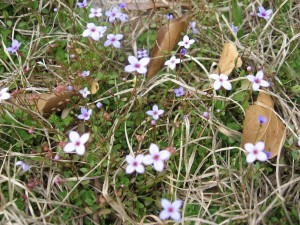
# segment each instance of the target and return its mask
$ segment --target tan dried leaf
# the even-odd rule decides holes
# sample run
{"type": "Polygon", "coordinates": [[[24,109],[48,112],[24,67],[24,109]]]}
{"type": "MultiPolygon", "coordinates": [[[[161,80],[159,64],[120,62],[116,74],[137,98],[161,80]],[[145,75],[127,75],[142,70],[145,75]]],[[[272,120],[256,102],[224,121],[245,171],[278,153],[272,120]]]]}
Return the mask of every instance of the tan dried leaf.
{"type": "Polygon", "coordinates": [[[232,43],[228,42],[229,43],[225,43],[225,44],[222,51],[220,59],[218,64],[218,68],[214,71],[214,73],[219,74],[224,74],[229,76],[233,69],[241,67],[242,63],[242,61],[237,50],[236,46],[232,43]]]}
{"type": "Polygon", "coordinates": [[[257,101],[254,105],[249,106],[246,111],[244,122],[244,126],[241,147],[244,148],[245,143],[250,143],[254,144],[260,141],[265,142],[265,150],[271,153],[271,158],[276,157],[281,150],[286,138],[286,130],[285,126],[282,122],[277,116],[274,112],[274,103],[270,95],[260,92],[257,101]],[[258,118],[259,114],[260,115],[268,118],[267,122],[261,126],[259,125],[258,118]]]}
{"type": "Polygon", "coordinates": [[[97,81],[96,80],[92,80],[90,83],[91,87],[91,94],[95,94],[99,89],[99,85],[97,81]]]}
{"type": "Polygon", "coordinates": [[[186,15],[181,17],[174,20],[171,20],[169,24],[166,24],[160,28],[157,34],[156,38],[156,42],[151,54],[151,60],[149,64],[147,76],[148,79],[150,79],[157,74],[157,72],[161,69],[164,64],[166,60],[164,56],[164,54],[168,54],[173,50],[175,46],[177,46],[178,42],[181,38],[181,33],[185,31],[188,25],[189,21],[189,16],[186,15]]]}

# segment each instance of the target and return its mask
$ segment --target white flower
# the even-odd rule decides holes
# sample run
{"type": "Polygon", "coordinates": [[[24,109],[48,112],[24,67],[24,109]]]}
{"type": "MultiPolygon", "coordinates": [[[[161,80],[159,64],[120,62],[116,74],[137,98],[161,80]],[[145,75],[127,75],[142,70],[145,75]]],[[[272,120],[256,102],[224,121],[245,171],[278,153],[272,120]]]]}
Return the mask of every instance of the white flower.
{"type": "Polygon", "coordinates": [[[139,60],[135,57],[134,56],[130,56],[129,55],[128,60],[130,64],[131,65],[127,65],[124,70],[129,73],[136,71],[137,72],[141,74],[145,74],[147,72],[147,68],[146,67],[150,61],[150,58],[146,57],[139,60]]]}
{"type": "Polygon", "coordinates": [[[180,63],[180,59],[178,59],[174,56],[171,57],[171,58],[164,63],[164,65],[166,65],[172,70],[174,70],[176,66],[176,64],[179,64],[180,63]]]}
{"type": "Polygon", "coordinates": [[[126,157],[126,161],[128,164],[126,168],[126,173],[129,174],[133,173],[135,170],[138,173],[144,173],[145,169],[143,165],[142,164],[144,156],[145,155],[140,154],[136,156],[136,158],[132,157],[134,156],[128,155],[126,157]]]}
{"type": "Polygon", "coordinates": [[[228,80],[228,76],[227,76],[224,74],[216,75],[218,74],[212,74],[210,75],[209,76],[209,77],[215,80],[215,81],[213,86],[215,90],[219,90],[222,86],[227,90],[231,90],[232,86],[230,82],[228,80]]]}
{"type": "Polygon", "coordinates": [[[264,74],[262,70],[261,70],[257,72],[256,76],[251,75],[247,75],[247,79],[251,82],[252,82],[252,87],[254,91],[255,91],[259,90],[260,86],[264,87],[268,87],[270,86],[269,82],[268,82],[264,80],[263,81],[264,74]]]}
{"type": "Polygon", "coordinates": [[[88,94],[89,95],[91,93],[86,86],[84,89],[79,90],[79,91],[82,95],[85,99],[86,98],[88,94]]]}
{"type": "Polygon", "coordinates": [[[86,108],[82,107],[81,108],[81,114],[77,117],[78,119],[89,120],[92,113],[92,109],[87,110],[86,108]]]}
{"type": "Polygon", "coordinates": [[[108,46],[112,44],[115,48],[120,48],[121,44],[119,40],[120,40],[124,37],[123,36],[122,34],[118,34],[114,35],[113,34],[109,34],[107,37],[107,39],[104,44],[104,46],[108,46]]]}
{"type": "Polygon", "coordinates": [[[0,90],[0,104],[1,102],[1,101],[9,99],[11,96],[7,91],[8,91],[8,88],[4,88],[0,90]]]}
{"type": "Polygon", "coordinates": [[[183,38],[183,41],[181,41],[177,44],[180,46],[182,46],[187,49],[191,47],[189,46],[195,42],[195,40],[193,39],[190,40],[188,36],[186,34],[183,38]]]}
{"type": "Polygon", "coordinates": [[[247,152],[248,152],[247,157],[246,159],[247,163],[253,163],[255,160],[266,161],[268,158],[267,154],[264,152],[265,144],[264,142],[259,142],[254,145],[250,143],[246,143],[244,147],[247,152]]]}
{"type": "Polygon", "coordinates": [[[74,131],[70,131],[69,136],[70,142],[66,144],[63,150],[64,152],[69,153],[73,152],[74,150],[79,155],[83,155],[85,152],[85,147],[84,145],[88,140],[90,136],[90,134],[88,133],[86,133],[81,136],[76,132],[74,131]]]}
{"type": "Polygon", "coordinates": [[[171,153],[167,150],[165,150],[159,151],[159,149],[157,145],[152,143],[150,146],[149,150],[150,154],[145,156],[143,160],[143,162],[145,165],[149,165],[153,164],[155,170],[159,172],[162,172],[164,168],[164,161],[169,159],[171,155],[171,153]]]}
{"type": "Polygon", "coordinates": [[[152,110],[147,111],[146,114],[152,116],[154,120],[158,120],[159,116],[163,114],[164,112],[164,110],[159,110],[157,105],[155,104],[152,109],[152,110]]]}
{"type": "Polygon", "coordinates": [[[106,27],[101,26],[97,26],[93,23],[88,23],[87,25],[87,29],[83,32],[82,36],[85,37],[90,37],[96,41],[97,41],[102,37],[103,37],[104,32],[106,31],[106,27]]]}
{"type": "Polygon", "coordinates": [[[18,161],[14,164],[17,166],[21,166],[23,170],[23,172],[25,172],[29,170],[30,168],[31,167],[22,161],[18,161]]]}
{"type": "Polygon", "coordinates": [[[272,9],[267,10],[266,11],[264,7],[260,6],[259,9],[259,13],[256,14],[258,15],[256,16],[261,17],[267,20],[271,19],[270,18],[271,13],[272,15],[272,9]]]}
{"type": "Polygon", "coordinates": [[[112,7],[114,8],[110,11],[106,11],[105,13],[108,18],[109,16],[109,22],[113,23],[114,21],[115,23],[116,18],[120,18],[121,14],[118,10],[118,8],[116,7],[112,7]]]}
{"type": "Polygon", "coordinates": [[[89,14],[89,18],[97,17],[101,17],[102,15],[102,9],[100,8],[96,8],[98,9],[91,8],[90,11],[92,13],[89,14]]]}
{"type": "Polygon", "coordinates": [[[182,201],[180,200],[176,200],[172,203],[166,199],[162,198],[161,200],[161,204],[163,208],[164,209],[160,212],[159,217],[161,220],[165,220],[170,217],[171,218],[176,221],[180,221],[181,217],[179,210],[180,209],[182,205],[182,201]]]}
{"type": "Polygon", "coordinates": [[[22,43],[18,42],[15,38],[13,41],[12,39],[12,43],[11,47],[6,48],[6,51],[12,53],[18,52],[17,51],[19,48],[21,44],[22,43]]]}

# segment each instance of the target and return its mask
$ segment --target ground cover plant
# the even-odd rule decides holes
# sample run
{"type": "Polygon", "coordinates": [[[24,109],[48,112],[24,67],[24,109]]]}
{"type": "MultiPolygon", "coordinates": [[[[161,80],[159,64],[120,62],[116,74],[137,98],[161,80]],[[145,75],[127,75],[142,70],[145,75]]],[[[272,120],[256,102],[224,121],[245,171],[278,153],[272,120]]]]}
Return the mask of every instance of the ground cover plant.
{"type": "Polygon", "coordinates": [[[300,66],[299,38],[300,34],[300,8],[296,0],[260,1],[206,1],[198,0],[176,1],[101,1],[15,0],[1,2],[0,95],[0,224],[298,224],[300,212],[300,177],[299,172],[300,130],[299,126],[300,66]]]}

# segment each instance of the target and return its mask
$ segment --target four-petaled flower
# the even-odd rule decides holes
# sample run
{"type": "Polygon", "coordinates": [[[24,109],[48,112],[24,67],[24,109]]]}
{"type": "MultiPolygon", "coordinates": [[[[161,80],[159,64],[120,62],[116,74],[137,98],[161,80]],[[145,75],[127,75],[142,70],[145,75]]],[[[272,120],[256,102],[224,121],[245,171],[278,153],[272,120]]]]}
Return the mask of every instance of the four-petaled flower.
{"type": "Polygon", "coordinates": [[[110,34],[107,36],[107,40],[105,41],[104,46],[108,46],[112,44],[115,48],[120,48],[121,44],[120,41],[123,37],[123,35],[122,34],[118,34],[114,35],[115,34],[110,34]]]}
{"type": "Polygon", "coordinates": [[[268,82],[264,80],[263,81],[264,74],[262,70],[261,70],[257,72],[256,76],[251,75],[247,75],[247,79],[251,82],[252,82],[252,87],[254,91],[255,91],[259,90],[260,86],[264,87],[268,87],[270,86],[269,82],[268,82]]]}
{"type": "Polygon", "coordinates": [[[258,142],[254,145],[250,143],[246,143],[244,147],[245,149],[248,153],[246,159],[247,163],[252,163],[256,160],[262,161],[266,161],[268,158],[267,154],[264,152],[265,144],[264,142],[258,142]]]}
{"type": "Polygon", "coordinates": [[[123,2],[119,3],[119,6],[121,9],[126,8],[126,2],[123,2]]]}
{"type": "Polygon", "coordinates": [[[122,22],[124,22],[128,20],[128,15],[123,13],[120,13],[119,20],[122,22]]]}
{"type": "Polygon", "coordinates": [[[83,71],[81,74],[82,77],[86,77],[90,75],[90,71],[83,71]]]}
{"type": "Polygon", "coordinates": [[[83,2],[78,2],[77,5],[79,8],[83,8],[87,6],[87,0],[83,0],[83,2]]]}
{"type": "Polygon", "coordinates": [[[152,108],[152,110],[147,111],[146,114],[152,116],[154,120],[158,120],[160,115],[162,115],[164,112],[164,110],[159,109],[161,110],[159,110],[157,105],[155,104],[152,108]]]}
{"type": "Polygon", "coordinates": [[[176,64],[179,64],[180,63],[180,59],[178,59],[174,56],[171,57],[171,58],[164,63],[164,65],[166,65],[172,70],[174,70],[176,66],[176,64]]]}
{"type": "Polygon", "coordinates": [[[215,74],[211,74],[208,76],[216,81],[214,82],[213,86],[215,90],[219,90],[222,86],[227,90],[231,90],[232,86],[230,82],[228,80],[228,76],[227,76],[224,74],[219,74],[221,75],[215,74]]]}
{"type": "Polygon", "coordinates": [[[196,22],[194,21],[192,22],[190,22],[189,27],[191,30],[192,28],[192,33],[194,34],[198,34],[199,32],[197,28],[196,27],[196,22]]]}
{"type": "Polygon", "coordinates": [[[182,205],[182,201],[180,200],[175,200],[173,203],[169,201],[166,199],[162,198],[161,200],[161,204],[163,208],[164,209],[160,212],[159,217],[161,220],[165,220],[170,217],[172,219],[176,221],[180,221],[181,217],[179,210],[180,209],[182,205]]]}
{"type": "Polygon", "coordinates": [[[0,104],[1,102],[1,101],[9,99],[11,96],[7,91],[8,91],[8,88],[4,88],[0,90],[0,104]]]}
{"type": "Polygon", "coordinates": [[[89,18],[97,17],[101,17],[102,15],[102,9],[100,8],[94,9],[96,8],[91,8],[90,11],[92,13],[89,14],[89,18]]]}
{"type": "Polygon", "coordinates": [[[260,125],[261,126],[266,123],[268,119],[266,119],[268,118],[260,115],[258,117],[258,121],[260,125]]]}
{"type": "Polygon", "coordinates": [[[19,48],[21,44],[22,43],[18,42],[15,38],[12,42],[12,43],[11,47],[6,48],[6,51],[11,53],[15,53],[19,48]]]}
{"type": "Polygon", "coordinates": [[[185,93],[184,89],[181,85],[178,89],[174,89],[174,92],[177,98],[178,97],[183,96],[185,93]]]}
{"type": "Polygon", "coordinates": [[[134,156],[128,155],[126,157],[126,161],[128,164],[126,168],[126,173],[129,174],[133,173],[135,170],[138,173],[144,173],[145,169],[142,163],[144,158],[144,155],[140,154],[136,156],[136,158],[132,157],[134,156]]]}
{"type": "Polygon", "coordinates": [[[138,50],[137,52],[139,60],[141,58],[148,57],[148,53],[146,49],[144,50],[138,50]]]}
{"type": "Polygon", "coordinates": [[[90,37],[96,41],[97,41],[102,37],[103,37],[104,32],[106,31],[106,27],[104,26],[97,26],[93,23],[88,23],[87,25],[87,29],[83,32],[82,36],[85,37],[90,37]]]}
{"type": "Polygon", "coordinates": [[[189,39],[189,38],[186,34],[183,38],[183,41],[181,41],[177,44],[180,46],[182,46],[187,49],[190,48],[191,44],[192,44],[196,41],[193,39],[189,39]]]}
{"type": "Polygon", "coordinates": [[[21,166],[23,171],[24,172],[28,171],[30,168],[31,167],[22,161],[18,161],[14,164],[17,166],[21,166]]]}
{"type": "Polygon", "coordinates": [[[78,119],[89,120],[92,113],[92,109],[87,110],[86,108],[82,107],[81,108],[81,113],[82,114],[78,115],[78,119]]]}
{"type": "Polygon", "coordinates": [[[79,91],[82,95],[85,99],[90,93],[91,93],[86,86],[84,89],[79,90],[79,91]]]}
{"type": "Polygon", "coordinates": [[[109,22],[113,23],[114,21],[115,23],[116,18],[119,18],[121,14],[118,10],[118,9],[117,7],[113,7],[110,11],[106,11],[105,13],[108,18],[109,16],[109,22]]]}
{"type": "Polygon", "coordinates": [[[90,134],[88,133],[86,133],[81,136],[76,132],[74,131],[70,131],[69,136],[70,142],[65,145],[63,151],[67,153],[70,153],[74,151],[79,155],[83,155],[85,152],[85,147],[84,145],[88,140],[90,136],[90,134]]]}
{"type": "Polygon", "coordinates": [[[267,10],[262,6],[260,6],[259,9],[259,13],[257,13],[257,16],[265,19],[268,20],[270,19],[270,15],[272,14],[272,9],[267,10]]]}
{"type": "Polygon", "coordinates": [[[173,20],[173,14],[172,13],[168,13],[166,16],[167,20],[173,20]]]}
{"type": "Polygon", "coordinates": [[[150,146],[149,150],[150,154],[145,156],[143,160],[143,162],[145,165],[149,165],[153,164],[155,170],[159,172],[162,172],[164,168],[164,161],[169,159],[171,155],[171,153],[167,150],[165,150],[159,151],[159,149],[157,145],[152,143],[150,146]]]}
{"type": "Polygon", "coordinates": [[[146,57],[139,60],[135,57],[134,56],[130,56],[129,55],[128,60],[130,64],[125,67],[125,72],[126,72],[130,73],[135,71],[141,74],[145,74],[147,72],[147,68],[146,67],[150,61],[150,58],[146,57]]]}

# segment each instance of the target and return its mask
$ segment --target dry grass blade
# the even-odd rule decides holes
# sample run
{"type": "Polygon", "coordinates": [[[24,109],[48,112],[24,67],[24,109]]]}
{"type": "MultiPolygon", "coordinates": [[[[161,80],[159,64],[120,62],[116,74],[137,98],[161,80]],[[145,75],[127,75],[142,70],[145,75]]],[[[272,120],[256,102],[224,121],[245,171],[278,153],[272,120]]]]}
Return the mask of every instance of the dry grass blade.
{"type": "Polygon", "coordinates": [[[242,139],[242,147],[247,143],[255,143],[259,141],[265,141],[265,150],[271,153],[271,158],[275,157],[280,152],[285,140],[286,136],[286,130],[284,125],[280,119],[277,116],[274,111],[273,105],[274,105],[273,101],[270,95],[260,92],[257,101],[255,105],[249,106],[246,112],[244,123],[244,127],[242,139]],[[259,115],[266,117],[268,119],[266,123],[260,126],[258,120],[259,115]]]}
{"type": "MultiPolygon", "coordinates": [[[[127,0],[126,3],[126,8],[129,10],[146,10],[158,8],[165,7],[171,7],[171,8],[175,7],[178,3],[176,2],[172,2],[164,0],[153,1],[151,0],[146,0],[139,2],[138,2],[135,0],[127,0]]],[[[189,7],[191,5],[188,3],[180,3],[181,6],[185,7],[189,7]]]]}
{"type": "Polygon", "coordinates": [[[242,61],[237,50],[236,46],[232,43],[229,42],[224,45],[221,55],[218,65],[218,67],[215,71],[214,73],[219,74],[224,74],[229,76],[233,69],[241,67],[242,63],[242,61]]]}
{"type": "Polygon", "coordinates": [[[167,54],[174,49],[181,37],[181,33],[185,31],[187,27],[189,19],[189,16],[185,15],[181,17],[171,21],[167,24],[161,27],[158,32],[156,38],[156,42],[151,54],[151,60],[149,65],[147,77],[150,79],[161,69],[165,61],[164,54],[167,54]]]}

